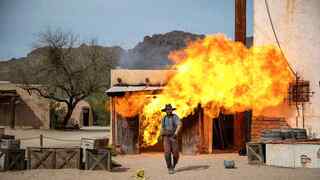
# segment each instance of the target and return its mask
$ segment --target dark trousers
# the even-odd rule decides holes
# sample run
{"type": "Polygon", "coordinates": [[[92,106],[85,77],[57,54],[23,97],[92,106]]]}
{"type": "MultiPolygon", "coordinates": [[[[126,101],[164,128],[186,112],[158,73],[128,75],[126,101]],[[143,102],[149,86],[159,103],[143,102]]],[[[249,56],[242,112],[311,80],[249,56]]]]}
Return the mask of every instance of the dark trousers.
{"type": "Polygon", "coordinates": [[[179,157],[179,151],[178,140],[172,136],[163,136],[163,139],[164,153],[167,166],[168,169],[175,168],[176,164],[178,163],[179,157]],[[172,157],[173,155],[173,158],[172,157]],[[172,161],[173,160],[173,163],[172,161]]]}

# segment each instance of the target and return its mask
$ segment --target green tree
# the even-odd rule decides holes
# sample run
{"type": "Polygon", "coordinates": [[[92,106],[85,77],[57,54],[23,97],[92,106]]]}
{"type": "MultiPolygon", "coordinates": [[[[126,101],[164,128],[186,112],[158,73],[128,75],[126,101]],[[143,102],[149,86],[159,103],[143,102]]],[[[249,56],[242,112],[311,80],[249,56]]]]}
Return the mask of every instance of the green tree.
{"type": "Polygon", "coordinates": [[[86,101],[88,101],[93,111],[94,117],[95,122],[96,120],[97,125],[105,126],[109,124],[109,112],[106,108],[107,99],[104,93],[105,92],[101,92],[93,94],[86,98],[86,101]]]}

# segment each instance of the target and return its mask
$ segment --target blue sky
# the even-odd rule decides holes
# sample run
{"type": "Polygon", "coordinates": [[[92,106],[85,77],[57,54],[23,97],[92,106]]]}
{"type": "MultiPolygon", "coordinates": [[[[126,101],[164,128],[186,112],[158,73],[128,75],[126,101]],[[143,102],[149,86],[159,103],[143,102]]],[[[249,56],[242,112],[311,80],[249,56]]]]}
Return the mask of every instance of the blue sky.
{"type": "MultiPolygon", "coordinates": [[[[37,33],[44,31],[49,27],[53,29],[58,28],[78,34],[84,40],[88,40],[92,38],[97,38],[100,45],[111,46],[118,45],[124,48],[131,48],[144,38],[145,35],[151,35],[157,33],[163,33],[175,30],[181,30],[193,33],[212,34],[220,32],[225,33],[228,37],[233,38],[234,30],[234,0],[128,0],[0,0],[0,60],[5,60],[14,57],[22,57],[32,50],[33,44],[37,38],[37,33]]],[[[253,27],[253,0],[247,0],[247,35],[252,35],[253,27]]]]}

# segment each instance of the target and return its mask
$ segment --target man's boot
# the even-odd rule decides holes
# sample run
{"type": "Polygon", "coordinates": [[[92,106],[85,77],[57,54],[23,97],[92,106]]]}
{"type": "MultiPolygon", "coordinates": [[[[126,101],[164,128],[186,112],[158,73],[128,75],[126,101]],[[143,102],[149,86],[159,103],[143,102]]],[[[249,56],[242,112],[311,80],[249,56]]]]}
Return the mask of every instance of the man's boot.
{"type": "Polygon", "coordinates": [[[165,154],[165,158],[167,166],[169,173],[169,174],[173,174],[173,170],[172,161],[171,154],[165,154]]]}
{"type": "Polygon", "coordinates": [[[179,157],[177,157],[173,156],[173,170],[175,168],[177,163],[178,163],[179,157]]]}

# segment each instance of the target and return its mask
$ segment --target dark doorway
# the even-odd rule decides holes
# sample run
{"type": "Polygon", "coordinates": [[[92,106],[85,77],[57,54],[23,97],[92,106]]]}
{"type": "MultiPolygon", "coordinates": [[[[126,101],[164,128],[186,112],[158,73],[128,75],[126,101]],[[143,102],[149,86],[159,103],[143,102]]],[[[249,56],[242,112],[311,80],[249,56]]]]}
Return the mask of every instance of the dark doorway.
{"type": "Polygon", "coordinates": [[[117,144],[120,145],[122,153],[129,154],[134,154],[139,153],[138,143],[139,135],[139,116],[134,116],[136,117],[126,118],[119,118],[118,121],[118,130],[117,128],[118,133],[118,137],[117,144]]]}
{"type": "MultiPolygon", "coordinates": [[[[233,152],[241,149],[245,149],[245,144],[250,141],[251,134],[251,130],[252,110],[247,110],[249,111],[240,112],[233,114],[226,114],[220,113],[218,118],[213,119],[213,125],[212,132],[213,130],[212,146],[213,150],[223,150],[223,152],[233,152]]],[[[220,151],[215,151],[218,152],[220,151]]]]}
{"type": "Polygon", "coordinates": [[[234,115],[232,114],[226,114],[220,113],[218,118],[213,119],[213,141],[212,146],[213,144],[213,149],[224,150],[229,149],[233,149],[234,145],[234,115]]]}
{"type": "Polygon", "coordinates": [[[82,110],[83,122],[83,126],[89,126],[89,121],[90,109],[88,108],[83,108],[82,110]]]}

